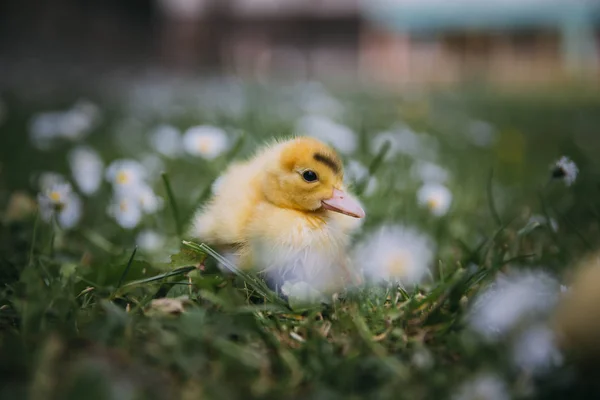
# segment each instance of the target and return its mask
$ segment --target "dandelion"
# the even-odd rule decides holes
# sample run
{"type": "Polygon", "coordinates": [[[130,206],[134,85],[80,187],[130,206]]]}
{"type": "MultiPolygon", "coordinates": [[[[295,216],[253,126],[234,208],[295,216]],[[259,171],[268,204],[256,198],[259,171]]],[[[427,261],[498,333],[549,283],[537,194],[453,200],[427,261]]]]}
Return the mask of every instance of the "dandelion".
{"type": "Polygon", "coordinates": [[[566,186],[571,186],[575,181],[577,177],[579,171],[577,165],[571,160],[568,157],[564,156],[557,161],[553,165],[551,174],[552,178],[557,179],[562,179],[566,186]]]}
{"type": "Polygon", "coordinates": [[[160,154],[169,158],[176,158],[182,153],[182,142],[181,135],[178,129],[170,125],[159,125],[150,135],[150,144],[153,149],[160,154]]]}
{"type": "Polygon", "coordinates": [[[527,329],[518,336],[513,344],[512,353],[512,359],[515,365],[523,370],[538,374],[544,373],[553,367],[558,366],[562,363],[562,356],[556,344],[556,338],[554,332],[546,326],[542,324],[537,324],[527,329]]]}
{"type": "Polygon", "coordinates": [[[205,125],[203,126],[196,126],[188,129],[183,136],[183,147],[188,154],[201,157],[208,160],[213,160],[229,148],[229,140],[225,132],[221,128],[205,125]]]}
{"type": "Polygon", "coordinates": [[[44,221],[49,222],[54,218],[62,228],[67,229],[73,228],[79,221],[81,217],[81,212],[82,206],[81,201],[77,195],[72,191],[72,186],[68,183],[60,183],[49,187],[42,192],[38,194],[38,201],[41,217],[44,221]]]}
{"type": "Polygon", "coordinates": [[[126,229],[132,229],[138,225],[142,217],[142,210],[138,201],[131,197],[120,195],[116,195],[109,206],[107,212],[120,226],[126,229]]]}
{"type": "Polygon", "coordinates": [[[448,170],[434,163],[429,162],[425,161],[419,161],[412,165],[410,172],[412,178],[416,181],[421,181],[425,183],[438,183],[443,184],[449,179],[450,175],[448,170]]]}
{"type": "Polygon", "coordinates": [[[344,154],[351,154],[357,149],[357,141],[356,134],[349,128],[333,121],[327,117],[316,115],[309,115],[300,119],[296,125],[296,130],[300,133],[317,138],[329,144],[344,154]]]}
{"type": "Polygon", "coordinates": [[[82,193],[89,195],[94,194],[99,188],[101,184],[104,165],[102,160],[96,151],[86,146],[80,146],[70,151],[68,155],[69,162],[74,181],[78,186],[82,193]]]}
{"type": "Polygon", "coordinates": [[[146,177],[147,173],[142,164],[134,160],[124,159],[113,161],[108,167],[105,174],[106,178],[113,186],[116,191],[126,191],[141,184],[146,177]]]}
{"type": "Polygon", "coordinates": [[[432,214],[439,217],[445,215],[449,210],[452,200],[452,194],[448,188],[443,185],[435,183],[427,183],[420,188],[417,193],[417,199],[420,206],[428,208],[432,214]]]}
{"type": "Polygon", "coordinates": [[[434,258],[434,245],[428,237],[412,228],[401,226],[383,226],[373,233],[361,244],[356,248],[356,263],[363,271],[366,277],[375,282],[386,281],[398,282],[406,286],[419,283],[429,271],[429,267],[434,258]]]}
{"type": "Polygon", "coordinates": [[[136,237],[136,243],[139,248],[144,251],[149,252],[154,252],[161,249],[165,243],[165,239],[162,235],[155,231],[151,230],[142,230],[136,237]]]}
{"type": "Polygon", "coordinates": [[[499,274],[494,283],[478,296],[468,316],[470,328],[491,340],[507,333],[525,319],[546,316],[557,303],[560,290],[558,281],[546,273],[539,271],[520,271],[507,274],[499,274]]]}
{"type": "Polygon", "coordinates": [[[491,374],[480,374],[470,381],[463,383],[455,395],[451,397],[454,400],[509,400],[510,398],[505,382],[501,380],[498,376],[491,374]]]}

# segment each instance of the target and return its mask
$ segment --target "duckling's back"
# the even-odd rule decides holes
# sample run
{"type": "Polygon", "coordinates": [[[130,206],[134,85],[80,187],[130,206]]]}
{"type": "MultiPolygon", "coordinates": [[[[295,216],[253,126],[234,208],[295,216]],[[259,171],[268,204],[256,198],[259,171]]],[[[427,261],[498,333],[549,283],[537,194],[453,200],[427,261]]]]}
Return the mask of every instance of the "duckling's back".
{"type": "Polygon", "coordinates": [[[266,163],[278,153],[271,151],[263,151],[248,161],[232,164],[222,176],[221,181],[211,200],[197,212],[193,219],[192,236],[209,243],[227,245],[243,244],[246,240],[244,236],[244,230],[250,220],[253,211],[262,198],[260,183],[260,175],[266,163]]]}

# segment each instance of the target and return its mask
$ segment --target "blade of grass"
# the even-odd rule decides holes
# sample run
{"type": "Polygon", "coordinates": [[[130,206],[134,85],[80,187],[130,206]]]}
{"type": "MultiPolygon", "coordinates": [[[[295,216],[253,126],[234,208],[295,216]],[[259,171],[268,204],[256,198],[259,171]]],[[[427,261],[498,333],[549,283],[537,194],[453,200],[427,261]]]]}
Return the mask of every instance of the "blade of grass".
{"type": "Polygon", "coordinates": [[[135,246],[135,247],[122,274],[118,282],[116,290],[117,289],[119,289],[122,285],[124,280],[129,272],[130,269],[134,259],[136,253],[139,246],[135,246]]]}
{"type": "Polygon", "coordinates": [[[33,259],[35,247],[37,236],[38,227],[40,218],[39,212],[37,212],[36,215],[33,228],[32,236],[32,240],[29,253],[29,258],[28,265],[32,266],[33,262],[33,259]]]}
{"type": "Polygon", "coordinates": [[[502,226],[502,221],[499,215],[494,201],[493,192],[493,180],[494,172],[493,168],[491,168],[487,185],[487,191],[488,203],[490,210],[491,214],[497,225],[502,226]]]}
{"type": "Polygon", "coordinates": [[[366,177],[357,185],[356,192],[357,195],[361,195],[366,188],[369,181],[375,174],[378,171],[391,147],[391,142],[387,139],[377,154],[373,159],[369,165],[368,170],[368,176],[366,177]]]}
{"type": "Polygon", "coordinates": [[[195,250],[209,255],[219,262],[231,272],[244,280],[256,293],[274,303],[287,306],[287,303],[283,300],[275,293],[259,278],[239,269],[228,260],[222,256],[217,252],[205,244],[203,243],[199,245],[193,242],[183,240],[182,243],[187,246],[195,250]]]}
{"type": "Polygon", "coordinates": [[[143,284],[159,281],[163,279],[168,278],[173,276],[182,275],[196,269],[196,266],[186,266],[188,267],[183,267],[161,274],[151,277],[133,281],[127,283],[122,286],[122,288],[143,284]]]}
{"type": "Polygon", "coordinates": [[[161,175],[166,191],[169,201],[175,223],[177,234],[180,239],[183,233],[183,230],[179,216],[179,211],[175,199],[170,183],[167,173],[163,172],[161,175]]]}

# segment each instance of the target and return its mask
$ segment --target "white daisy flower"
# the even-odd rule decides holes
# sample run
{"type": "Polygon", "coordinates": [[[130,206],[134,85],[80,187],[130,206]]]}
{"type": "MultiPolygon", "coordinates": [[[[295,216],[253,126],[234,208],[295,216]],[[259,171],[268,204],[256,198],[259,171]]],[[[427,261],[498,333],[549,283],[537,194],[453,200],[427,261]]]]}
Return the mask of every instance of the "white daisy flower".
{"type": "Polygon", "coordinates": [[[387,141],[390,143],[390,148],[386,156],[386,159],[390,159],[399,154],[409,155],[413,157],[420,154],[423,146],[420,137],[407,127],[403,127],[399,129],[391,131],[381,132],[374,137],[371,143],[371,150],[373,154],[377,154],[387,141]]]}
{"type": "Polygon", "coordinates": [[[376,177],[369,177],[368,168],[361,163],[355,160],[350,160],[344,169],[344,180],[347,185],[352,184],[358,184],[362,183],[366,179],[368,179],[365,189],[363,193],[366,196],[370,196],[375,193],[378,187],[378,182],[376,177]]]}
{"type": "Polygon", "coordinates": [[[96,106],[86,101],[80,101],[74,105],[71,109],[63,113],[62,114],[59,123],[59,133],[61,137],[71,140],[78,140],[82,139],[90,133],[94,126],[98,114],[98,110],[96,106]]]}
{"type": "Polygon", "coordinates": [[[227,150],[230,144],[228,137],[222,129],[212,126],[204,125],[202,126],[196,126],[188,129],[183,136],[183,146],[186,152],[191,155],[201,157],[208,160],[214,159],[227,150]]]}
{"type": "Polygon", "coordinates": [[[85,146],[79,146],[70,151],[68,155],[68,158],[73,178],[83,194],[89,195],[94,194],[99,188],[101,184],[104,166],[103,162],[98,153],[89,147],[85,146]]]}
{"type": "Polygon", "coordinates": [[[496,131],[494,127],[489,123],[484,121],[478,120],[474,120],[470,122],[466,132],[466,135],[470,142],[479,147],[486,148],[490,147],[495,143],[496,139],[496,131]]]}
{"type": "Polygon", "coordinates": [[[426,183],[417,191],[417,199],[420,206],[429,209],[432,214],[439,217],[445,215],[449,210],[452,200],[452,194],[446,186],[435,183],[426,183]]]}
{"type": "Polygon", "coordinates": [[[144,251],[149,252],[154,252],[161,249],[164,245],[166,241],[164,236],[157,232],[152,230],[142,230],[136,237],[136,243],[139,248],[144,251]]]}
{"type": "Polygon", "coordinates": [[[357,149],[357,138],[355,133],[349,128],[333,121],[327,117],[316,115],[308,115],[301,118],[297,123],[295,128],[298,133],[314,137],[329,144],[344,154],[351,154],[357,149]]]}
{"type": "Polygon", "coordinates": [[[140,162],[144,168],[146,172],[146,177],[151,180],[155,180],[159,178],[162,172],[165,171],[165,166],[163,160],[158,156],[154,154],[150,153],[145,153],[140,158],[140,162]]]}
{"type": "Polygon", "coordinates": [[[128,196],[116,195],[111,202],[107,211],[110,216],[122,227],[128,229],[132,229],[138,225],[142,217],[142,210],[138,201],[134,198],[128,196]]]}
{"type": "Polygon", "coordinates": [[[181,135],[178,129],[170,125],[161,125],[151,132],[149,139],[151,147],[157,152],[169,158],[175,158],[181,155],[182,149],[182,140],[181,135]]]}
{"type": "Polygon", "coordinates": [[[152,188],[145,184],[141,184],[134,187],[127,195],[137,199],[142,210],[144,212],[148,214],[152,214],[156,212],[162,208],[164,204],[163,199],[155,194],[152,188]]]}
{"type": "Polygon", "coordinates": [[[523,331],[516,339],[513,345],[512,352],[512,357],[514,364],[523,370],[537,374],[547,372],[550,368],[561,365],[563,358],[561,353],[557,346],[556,339],[554,332],[546,326],[542,324],[537,324],[523,331]]]}
{"type": "Polygon", "coordinates": [[[429,162],[420,160],[413,164],[410,171],[411,177],[416,181],[421,181],[425,183],[438,183],[442,184],[448,181],[450,174],[448,170],[434,163],[429,162]]]}
{"type": "Polygon", "coordinates": [[[44,172],[40,174],[38,180],[38,184],[41,191],[44,192],[50,189],[54,186],[64,184],[68,184],[67,180],[63,175],[53,172],[44,172]]]}
{"type": "Polygon", "coordinates": [[[60,131],[60,122],[62,117],[62,113],[56,112],[46,112],[35,114],[31,117],[28,128],[30,140],[33,146],[40,150],[47,150],[51,148],[60,131]]]}
{"type": "Polygon", "coordinates": [[[507,333],[524,319],[544,316],[551,312],[558,300],[560,289],[558,281],[546,273],[539,271],[515,271],[508,274],[499,274],[495,281],[478,296],[468,316],[468,323],[473,330],[490,339],[494,339],[507,333]]]}
{"type": "Polygon", "coordinates": [[[372,234],[356,248],[356,265],[363,270],[366,277],[373,281],[389,281],[398,282],[405,286],[417,284],[425,277],[434,258],[434,245],[430,238],[412,228],[401,226],[383,226],[372,234]]]}
{"type": "Polygon", "coordinates": [[[464,383],[452,397],[453,400],[509,400],[510,398],[505,382],[501,380],[498,376],[490,374],[482,374],[469,381],[464,383]]]}
{"type": "Polygon", "coordinates": [[[571,186],[575,181],[577,177],[579,171],[577,165],[571,160],[568,157],[564,156],[554,163],[552,170],[552,178],[561,179],[565,182],[566,186],[571,186]]]}
{"type": "Polygon", "coordinates": [[[285,281],[281,288],[281,293],[288,297],[288,300],[292,306],[308,306],[314,304],[319,304],[322,302],[328,303],[328,298],[323,294],[308,283],[303,281],[293,282],[285,281]]]}
{"type": "Polygon", "coordinates": [[[142,164],[137,161],[128,159],[120,159],[112,162],[106,170],[105,177],[113,186],[116,191],[126,191],[141,184],[147,178],[147,173],[142,164]]]}
{"type": "Polygon", "coordinates": [[[70,184],[66,183],[59,183],[48,188],[38,195],[38,202],[40,210],[40,216],[45,221],[49,223],[54,216],[60,226],[65,229],[69,229],[75,226],[79,221],[81,217],[81,201],[77,195],[73,192],[70,184]]]}

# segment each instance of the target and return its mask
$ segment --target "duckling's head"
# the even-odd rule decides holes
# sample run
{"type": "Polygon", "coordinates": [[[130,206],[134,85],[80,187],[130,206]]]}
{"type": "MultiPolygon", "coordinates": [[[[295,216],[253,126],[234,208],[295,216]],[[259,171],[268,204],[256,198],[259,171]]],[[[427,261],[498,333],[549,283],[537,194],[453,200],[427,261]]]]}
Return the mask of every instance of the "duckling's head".
{"type": "Polygon", "coordinates": [[[294,209],[302,211],[313,211],[324,209],[348,215],[357,218],[363,218],[365,214],[359,203],[345,192],[343,188],[343,165],[337,153],[331,148],[322,142],[312,138],[300,137],[281,144],[276,148],[278,153],[267,166],[267,170],[263,180],[263,193],[267,200],[280,207],[294,209]]]}

